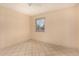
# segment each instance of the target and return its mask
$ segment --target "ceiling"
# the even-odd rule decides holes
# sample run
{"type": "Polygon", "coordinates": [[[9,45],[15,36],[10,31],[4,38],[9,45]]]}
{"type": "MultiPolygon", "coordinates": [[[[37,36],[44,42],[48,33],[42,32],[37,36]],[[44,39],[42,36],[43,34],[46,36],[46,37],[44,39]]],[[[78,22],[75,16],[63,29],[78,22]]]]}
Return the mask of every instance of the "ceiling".
{"type": "Polygon", "coordinates": [[[5,7],[10,8],[19,12],[29,15],[36,15],[41,13],[50,12],[48,11],[53,11],[64,8],[70,7],[76,5],[72,3],[68,4],[70,3],[30,3],[32,4],[26,3],[0,3],[0,5],[4,6],[5,7]]]}

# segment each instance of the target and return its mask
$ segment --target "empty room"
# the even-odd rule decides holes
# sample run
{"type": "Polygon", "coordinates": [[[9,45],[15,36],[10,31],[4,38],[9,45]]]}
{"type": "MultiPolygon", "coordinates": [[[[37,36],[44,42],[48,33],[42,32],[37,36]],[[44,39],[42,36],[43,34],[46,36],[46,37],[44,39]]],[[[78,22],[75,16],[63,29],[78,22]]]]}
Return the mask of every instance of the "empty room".
{"type": "Polygon", "coordinates": [[[79,4],[75,3],[0,3],[0,56],[79,56],[79,4]]]}

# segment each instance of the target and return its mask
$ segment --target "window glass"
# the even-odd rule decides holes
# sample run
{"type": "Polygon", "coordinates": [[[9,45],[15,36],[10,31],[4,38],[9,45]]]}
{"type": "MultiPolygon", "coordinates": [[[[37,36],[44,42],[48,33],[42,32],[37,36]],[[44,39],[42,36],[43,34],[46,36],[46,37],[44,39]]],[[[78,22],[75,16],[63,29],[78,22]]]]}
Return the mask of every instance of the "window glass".
{"type": "Polygon", "coordinates": [[[44,32],[45,30],[45,18],[38,18],[40,19],[36,19],[36,31],[39,32],[44,32]]]}

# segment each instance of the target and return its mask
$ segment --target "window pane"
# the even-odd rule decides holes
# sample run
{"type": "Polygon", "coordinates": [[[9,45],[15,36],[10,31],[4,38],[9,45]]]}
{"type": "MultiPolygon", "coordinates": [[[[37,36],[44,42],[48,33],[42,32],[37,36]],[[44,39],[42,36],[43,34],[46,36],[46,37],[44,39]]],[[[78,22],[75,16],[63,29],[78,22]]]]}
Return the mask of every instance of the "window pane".
{"type": "Polygon", "coordinates": [[[36,31],[39,32],[44,32],[45,28],[44,29],[45,25],[45,21],[44,18],[39,18],[41,19],[36,19],[36,31]]]}

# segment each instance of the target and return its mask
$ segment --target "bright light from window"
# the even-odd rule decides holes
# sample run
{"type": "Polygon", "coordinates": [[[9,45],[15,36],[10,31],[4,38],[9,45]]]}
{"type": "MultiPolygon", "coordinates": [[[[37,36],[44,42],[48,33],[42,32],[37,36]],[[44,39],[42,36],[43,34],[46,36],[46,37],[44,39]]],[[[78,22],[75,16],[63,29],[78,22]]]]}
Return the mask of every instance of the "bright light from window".
{"type": "Polygon", "coordinates": [[[38,18],[40,19],[36,19],[36,31],[39,32],[44,32],[45,28],[44,29],[45,23],[45,18],[38,18]]]}

